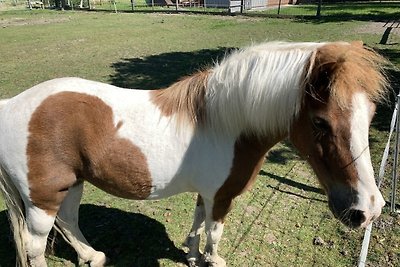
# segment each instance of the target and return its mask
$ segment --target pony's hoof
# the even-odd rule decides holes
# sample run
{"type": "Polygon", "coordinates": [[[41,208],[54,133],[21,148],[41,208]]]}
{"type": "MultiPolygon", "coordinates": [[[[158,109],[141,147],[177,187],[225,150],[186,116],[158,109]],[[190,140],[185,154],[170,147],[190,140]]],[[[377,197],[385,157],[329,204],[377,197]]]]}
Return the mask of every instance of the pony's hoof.
{"type": "Polygon", "coordinates": [[[90,267],[103,267],[107,264],[108,260],[108,259],[105,255],[104,253],[100,252],[103,255],[97,255],[100,256],[95,258],[97,259],[92,260],[90,263],[90,267]]]}
{"type": "Polygon", "coordinates": [[[192,258],[187,258],[187,262],[189,267],[197,267],[201,266],[199,264],[199,260],[198,258],[190,257],[192,258]]]}
{"type": "Polygon", "coordinates": [[[29,258],[28,261],[28,266],[33,267],[46,267],[47,265],[44,255],[34,258],[29,258]]]}
{"type": "Polygon", "coordinates": [[[108,259],[103,252],[96,252],[96,253],[90,260],[86,260],[81,258],[79,258],[79,266],[84,266],[88,263],[90,267],[103,267],[107,264],[108,260],[108,259]]]}
{"type": "Polygon", "coordinates": [[[186,256],[187,262],[189,267],[198,267],[202,266],[201,264],[202,258],[203,260],[202,254],[198,251],[194,253],[192,252],[188,252],[190,253],[186,256]]]}
{"type": "MultiPolygon", "coordinates": [[[[224,259],[217,255],[211,256],[210,254],[206,253],[204,256],[204,266],[211,267],[226,267],[226,263],[224,259]]],[[[202,264],[201,266],[203,266],[202,264]]]]}

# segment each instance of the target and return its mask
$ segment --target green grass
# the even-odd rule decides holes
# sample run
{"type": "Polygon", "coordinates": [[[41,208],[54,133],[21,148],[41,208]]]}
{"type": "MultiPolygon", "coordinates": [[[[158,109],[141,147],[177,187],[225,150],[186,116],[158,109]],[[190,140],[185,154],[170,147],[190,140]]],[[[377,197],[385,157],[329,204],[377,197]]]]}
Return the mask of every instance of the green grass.
{"type": "MultiPolygon", "coordinates": [[[[345,1],[347,2],[335,3],[323,2],[321,8],[321,15],[322,19],[338,19],[336,20],[353,19],[362,20],[398,18],[400,14],[398,1],[371,2],[367,2],[345,1]]],[[[305,16],[316,16],[317,10],[317,3],[311,4],[290,5],[282,7],[280,10],[280,15],[305,16]]],[[[256,12],[256,13],[273,15],[278,13],[278,8],[272,8],[265,10],[256,12]]]]}
{"type": "MultiPolygon", "coordinates": [[[[11,97],[39,82],[57,77],[76,76],[127,87],[149,89],[167,86],[181,77],[210,64],[222,56],[230,49],[268,40],[309,41],[336,40],[361,40],[385,54],[399,67],[400,37],[395,34],[390,36],[389,45],[377,45],[383,32],[380,28],[372,28],[370,22],[358,21],[327,21],[323,22],[275,19],[259,17],[237,16],[233,17],[186,14],[119,14],[88,12],[73,12],[12,10],[0,12],[0,98],[11,97]]],[[[321,192],[314,176],[305,162],[299,159],[291,146],[283,141],[270,152],[269,159],[260,172],[258,180],[251,191],[244,194],[235,201],[235,207],[228,218],[220,250],[231,266],[352,266],[356,263],[361,245],[363,230],[349,230],[334,219],[327,207],[326,198],[321,192]],[[314,237],[320,237],[326,242],[323,246],[313,245],[314,237]]],[[[190,228],[195,201],[195,195],[189,193],[158,201],[133,201],[120,199],[109,195],[87,184],[82,202],[80,224],[84,233],[95,248],[102,250],[110,257],[112,266],[180,266],[184,260],[181,244],[190,228]]],[[[372,235],[369,256],[369,266],[398,266],[400,262],[400,217],[391,217],[386,209],[372,235]]],[[[378,167],[386,138],[392,105],[380,107],[371,132],[371,147],[374,166],[378,167]]],[[[13,249],[3,203],[0,199],[0,266],[13,266],[13,249]]],[[[76,256],[72,249],[57,237],[54,256],[49,256],[49,266],[75,266],[76,256]]],[[[388,173],[384,187],[386,200],[388,196],[390,173],[388,173]]],[[[399,72],[393,71],[394,76],[399,77],[399,72]]]]}

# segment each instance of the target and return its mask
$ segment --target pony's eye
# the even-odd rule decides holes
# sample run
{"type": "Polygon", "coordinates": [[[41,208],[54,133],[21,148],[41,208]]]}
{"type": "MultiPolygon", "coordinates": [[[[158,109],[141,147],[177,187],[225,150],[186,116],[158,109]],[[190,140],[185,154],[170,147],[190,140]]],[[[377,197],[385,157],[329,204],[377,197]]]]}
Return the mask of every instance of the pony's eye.
{"type": "Polygon", "coordinates": [[[327,120],[324,119],[320,117],[314,117],[312,121],[314,128],[320,131],[325,132],[325,133],[330,131],[330,126],[327,120]]]}

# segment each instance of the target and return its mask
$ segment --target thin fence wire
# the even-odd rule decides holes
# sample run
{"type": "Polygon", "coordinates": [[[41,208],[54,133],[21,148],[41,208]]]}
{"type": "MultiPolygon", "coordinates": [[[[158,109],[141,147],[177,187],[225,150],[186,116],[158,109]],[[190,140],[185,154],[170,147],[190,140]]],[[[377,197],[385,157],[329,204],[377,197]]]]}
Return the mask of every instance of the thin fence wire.
{"type": "MultiPolygon", "coordinates": [[[[377,185],[380,189],[385,175],[385,171],[387,166],[391,147],[392,146],[394,151],[392,169],[392,185],[390,193],[390,211],[392,214],[396,212],[396,191],[398,190],[397,186],[398,172],[399,140],[400,136],[400,110],[399,106],[400,102],[400,95],[397,95],[396,103],[394,111],[392,115],[388,139],[383,154],[377,179],[377,185]],[[395,137],[394,144],[392,144],[392,135],[394,131],[395,137]]],[[[370,223],[365,230],[364,236],[358,262],[358,267],[364,267],[367,262],[368,251],[372,229],[372,223],[370,223]]]]}

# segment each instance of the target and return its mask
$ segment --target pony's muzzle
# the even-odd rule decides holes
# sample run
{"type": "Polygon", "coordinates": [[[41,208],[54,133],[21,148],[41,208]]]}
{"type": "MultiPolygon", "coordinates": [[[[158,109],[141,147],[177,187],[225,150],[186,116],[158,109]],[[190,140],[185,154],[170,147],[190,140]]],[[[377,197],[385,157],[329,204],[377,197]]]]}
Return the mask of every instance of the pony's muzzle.
{"type": "Polygon", "coordinates": [[[359,184],[357,187],[338,185],[331,187],[327,194],[329,207],[335,217],[341,221],[345,225],[352,228],[365,227],[380,216],[382,209],[385,205],[385,201],[380,191],[373,181],[372,181],[371,185],[359,184]]]}
{"type": "Polygon", "coordinates": [[[344,213],[341,219],[342,222],[349,227],[353,228],[357,228],[361,226],[366,220],[365,212],[357,209],[351,209],[347,211],[349,212],[344,213]]]}
{"type": "Polygon", "coordinates": [[[366,213],[367,217],[366,222],[360,227],[365,227],[370,223],[378,218],[381,214],[382,210],[385,205],[385,201],[383,197],[379,191],[375,197],[371,197],[371,202],[369,211],[366,213]]]}
{"type": "Polygon", "coordinates": [[[348,198],[347,201],[342,199],[332,198],[329,201],[329,206],[335,217],[339,219],[342,223],[351,228],[365,227],[380,216],[382,209],[385,205],[385,201],[379,191],[375,197],[371,197],[369,203],[357,201],[354,202],[350,200],[359,199],[356,197],[348,198]]]}
{"type": "MultiPolygon", "coordinates": [[[[381,214],[382,210],[385,205],[385,201],[382,195],[379,191],[378,188],[375,193],[369,199],[369,201],[367,201],[367,205],[364,210],[365,210],[364,215],[366,218],[364,222],[359,226],[363,227],[366,227],[372,222],[378,218],[381,214]]],[[[359,207],[363,207],[363,205],[358,205],[359,207]]]]}

